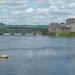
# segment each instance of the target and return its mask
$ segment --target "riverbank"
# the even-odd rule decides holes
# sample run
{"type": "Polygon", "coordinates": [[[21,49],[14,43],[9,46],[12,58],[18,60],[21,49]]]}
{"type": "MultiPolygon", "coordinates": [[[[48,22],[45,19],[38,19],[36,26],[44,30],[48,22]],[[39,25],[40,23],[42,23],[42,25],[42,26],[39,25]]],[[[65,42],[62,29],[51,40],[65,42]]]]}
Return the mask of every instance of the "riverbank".
{"type": "Polygon", "coordinates": [[[44,31],[40,34],[44,35],[57,36],[64,36],[71,37],[75,37],[75,32],[52,32],[50,33],[46,30],[44,31]]]}
{"type": "Polygon", "coordinates": [[[75,32],[59,32],[61,33],[56,33],[57,36],[66,36],[71,37],[75,37],[75,32]]]}

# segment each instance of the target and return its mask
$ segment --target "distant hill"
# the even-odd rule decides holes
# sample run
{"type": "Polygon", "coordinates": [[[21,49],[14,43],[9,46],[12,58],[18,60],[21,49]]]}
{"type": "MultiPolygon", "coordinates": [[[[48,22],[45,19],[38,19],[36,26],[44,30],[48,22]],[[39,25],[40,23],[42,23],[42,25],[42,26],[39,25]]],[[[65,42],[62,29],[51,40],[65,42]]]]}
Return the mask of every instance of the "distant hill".
{"type": "Polygon", "coordinates": [[[4,23],[0,23],[0,27],[2,25],[6,25],[4,23]]]}
{"type": "Polygon", "coordinates": [[[0,24],[0,28],[13,29],[21,29],[19,28],[23,29],[27,29],[32,28],[32,29],[34,28],[37,29],[35,28],[39,29],[43,29],[48,27],[48,25],[8,25],[1,23],[0,24]]]}

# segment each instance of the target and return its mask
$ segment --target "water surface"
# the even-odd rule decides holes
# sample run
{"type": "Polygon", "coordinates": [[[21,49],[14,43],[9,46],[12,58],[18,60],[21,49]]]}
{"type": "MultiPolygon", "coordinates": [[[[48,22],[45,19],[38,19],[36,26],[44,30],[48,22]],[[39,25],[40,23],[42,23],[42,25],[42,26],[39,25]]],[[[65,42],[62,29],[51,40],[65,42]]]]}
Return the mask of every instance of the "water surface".
{"type": "Polygon", "coordinates": [[[0,59],[0,75],[75,75],[75,38],[60,37],[56,37],[42,36],[0,36],[0,55],[5,53],[9,55],[9,59],[7,60],[0,59]]]}

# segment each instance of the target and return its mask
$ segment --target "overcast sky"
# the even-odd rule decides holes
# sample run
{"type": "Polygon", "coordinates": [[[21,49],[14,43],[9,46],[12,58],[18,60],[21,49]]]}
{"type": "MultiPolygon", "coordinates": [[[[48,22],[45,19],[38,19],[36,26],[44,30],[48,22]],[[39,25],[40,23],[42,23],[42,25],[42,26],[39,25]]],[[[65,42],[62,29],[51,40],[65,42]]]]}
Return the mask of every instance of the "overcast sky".
{"type": "Polygon", "coordinates": [[[29,24],[27,25],[31,24],[29,25],[33,24],[36,25],[38,24],[42,25],[40,24],[46,25],[52,22],[65,22],[66,18],[73,17],[75,16],[75,0],[0,0],[0,21],[1,23],[10,24],[29,24]]]}

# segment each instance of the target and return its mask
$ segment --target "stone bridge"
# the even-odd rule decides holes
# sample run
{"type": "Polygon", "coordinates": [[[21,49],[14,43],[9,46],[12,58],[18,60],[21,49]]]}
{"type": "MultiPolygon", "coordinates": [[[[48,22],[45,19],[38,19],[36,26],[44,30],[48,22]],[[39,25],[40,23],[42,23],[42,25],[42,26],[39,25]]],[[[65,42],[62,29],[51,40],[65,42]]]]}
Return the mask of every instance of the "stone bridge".
{"type": "Polygon", "coordinates": [[[0,35],[1,35],[5,34],[10,33],[10,35],[15,35],[15,33],[19,34],[19,33],[23,35],[27,34],[25,33],[30,33],[36,35],[34,34],[39,34],[40,33],[45,29],[48,27],[45,25],[35,25],[37,26],[33,25],[6,25],[2,24],[1,26],[0,24],[0,35]]]}

